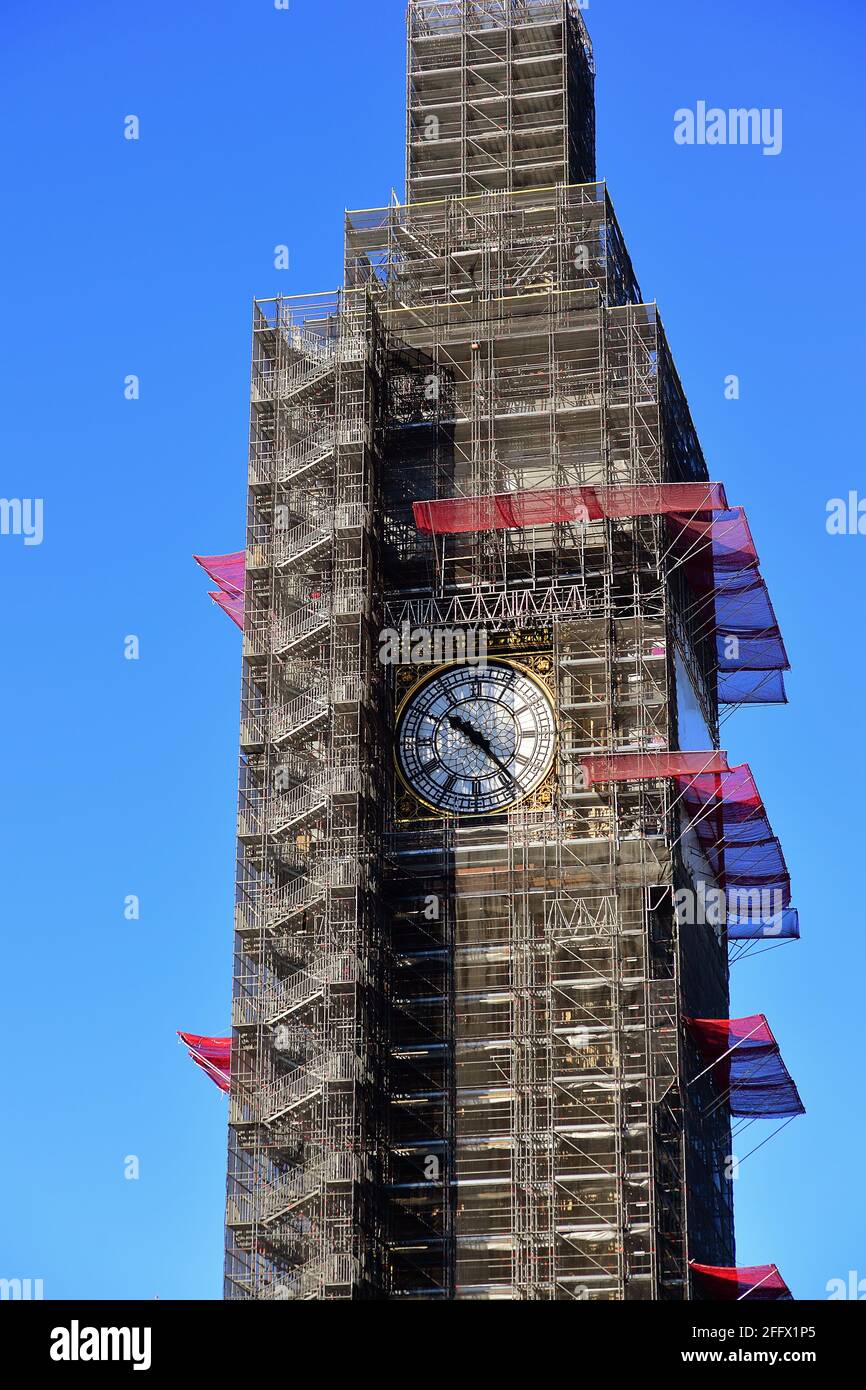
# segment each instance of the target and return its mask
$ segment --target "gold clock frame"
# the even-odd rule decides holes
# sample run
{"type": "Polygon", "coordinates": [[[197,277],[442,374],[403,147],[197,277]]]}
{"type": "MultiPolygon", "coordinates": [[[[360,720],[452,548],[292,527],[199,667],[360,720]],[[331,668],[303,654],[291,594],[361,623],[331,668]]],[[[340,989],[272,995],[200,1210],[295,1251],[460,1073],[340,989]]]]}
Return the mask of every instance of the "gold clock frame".
{"type": "Polygon", "coordinates": [[[534,799],[539,809],[545,809],[552,804],[559,735],[558,718],[552,652],[512,653],[513,634],[510,641],[500,650],[488,651],[486,659],[491,663],[518,671],[540,690],[548,700],[554,715],[553,745],[547,767],[536,785],[512,801],[495,810],[476,812],[449,811],[426,800],[409,784],[400,766],[398,736],[401,719],[407,706],[423,688],[447,670],[466,667],[483,671],[485,666],[459,659],[432,665],[419,676],[417,666],[405,666],[397,668],[396,681],[398,688],[394,714],[394,739],[392,759],[400,795],[395,798],[395,822],[405,824],[417,819],[423,811],[429,814],[423,820],[482,820],[508,814],[530,799],[534,799]]]}

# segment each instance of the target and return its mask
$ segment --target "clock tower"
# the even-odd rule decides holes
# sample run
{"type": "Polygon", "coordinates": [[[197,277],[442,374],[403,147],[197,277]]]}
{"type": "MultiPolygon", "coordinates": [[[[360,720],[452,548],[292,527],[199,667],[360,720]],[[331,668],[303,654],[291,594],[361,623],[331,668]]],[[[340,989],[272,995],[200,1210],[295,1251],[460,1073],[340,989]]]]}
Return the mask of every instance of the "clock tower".
{"type": "Polygon", "coordinates": [[[686,1085],[682,1016],[728,1016],[727,956],[717,932],[679,932],[672,901],[685,873],[675,789],[662,779],[588,783],[586,759],[718,745],[715,639],[673,553],[665,509],[644,499],[669,487],[709,488],[707,469],[656,308],[642,297],[605,185],[595,181],[593,55],[577,0],[410,0],[408,15],[407,203],[347,214],[345,285],[332,295],[255,303],[226,1296],[230,1297],[526,1300],[689,1298],[689,1257],[717,1267],[734,1263],[730,1185],[718,1179],[731,1145],[727,1112],[695,1108],[686,1085]]]}

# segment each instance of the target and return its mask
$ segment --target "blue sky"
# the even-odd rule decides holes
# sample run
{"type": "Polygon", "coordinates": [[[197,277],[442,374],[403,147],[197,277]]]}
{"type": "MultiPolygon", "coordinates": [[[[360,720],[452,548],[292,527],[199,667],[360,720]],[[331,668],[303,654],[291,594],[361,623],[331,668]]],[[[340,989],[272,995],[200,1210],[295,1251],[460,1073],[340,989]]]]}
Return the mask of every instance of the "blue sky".
{"type": "MultiPolygon", "coordinates": [[[[6,1141],[0,1157],[4,1206],[0,1276],[44,1278],[46,1297],[220,1297],[226,1105],[176,1046],[175,1029],[224,1033],[229,1022],[239,634],[210,603],[190,555],[243,545],[250,297],[330,289],[340,282],[343,208],[384,205],[403,179],[404,36],[402,0],[292,0],[286,13],[267,0],[89,0],[87,6],[6,0],[1,114],[8,144],[3,168],[2,496],[44,498],[44,544],[0,536],[3,653],[2,964],[6,1141]],[[141,140],[123,140],[126,115],[140,116],[141,140]],[[290,246],[291,270],[274,270],[276,244],[290,246]],[[126,635],[140,637],[140,661],[123,660],[126,635]],[[124,920],[126,895],[141,897],[140,921],[124,920]],[[124,377],[140,376],[140,400],[124,400],[124,377]],[[140,1180],[124,1180],[126,1155],[139,1157],[140,1180]]],[[[861,83],[866,17],[861,0],[729,0],[724,4],[592,0],[587,15],[599,63],[599,157],[646,296],[658,301],[714,477],[747,509],[794,667],[788,709],[739,712],[725,727],[731,757],[750,761],[793,872],[804,940],[734,967],[734,1013],[767,1012],[810,1112],[745,1164],[736,1189],[740,1262],[777,1262],[799,1298],[822,1297],[828,1280],[866,1269],[860,1162],[863,1145],[861,991],[866,959],[860,894],[864,537],[826,535],[826,501],[866,487],[860,423],[864,310],[861,83]],[[754,148],[679,147],[673,140],[675,110],[697,104],[783,108],[784,149],[775,159],[754,148]],[[741,377],[741,400],[724,399],[727,375],[741,377]]]]}

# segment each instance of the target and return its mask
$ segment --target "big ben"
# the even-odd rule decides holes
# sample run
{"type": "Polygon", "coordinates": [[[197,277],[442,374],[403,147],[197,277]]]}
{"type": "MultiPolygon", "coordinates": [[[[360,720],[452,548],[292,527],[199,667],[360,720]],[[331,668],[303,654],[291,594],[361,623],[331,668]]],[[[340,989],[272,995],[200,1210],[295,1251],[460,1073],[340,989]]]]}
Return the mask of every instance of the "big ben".
{"type": "Polygon", "coordinates": [[[679,921],[673,904],[736,848],[727,829],[711,845],[705,829],[720,812],[703,782],[731,775],[719,746],[719,709],[743,699],[775,701],[780,668],[722,655],[713,601],[714,540],[734,510],[710,476],[655,305],[643,298],[605,185],[595,180],[594,56],[577,0],[411,0],[408,11],[407,202],[347,214],[344,285],[334,293],[256,301],[254,312],[226,1271],[227,1298],[442,1300],[680,1300],[695,1297],[695,1270],[734,1268],[731,1109],[713,1094],[720,1074],[705,1067],[690,1020],[728,1020],[728,929],[679,921]]]}

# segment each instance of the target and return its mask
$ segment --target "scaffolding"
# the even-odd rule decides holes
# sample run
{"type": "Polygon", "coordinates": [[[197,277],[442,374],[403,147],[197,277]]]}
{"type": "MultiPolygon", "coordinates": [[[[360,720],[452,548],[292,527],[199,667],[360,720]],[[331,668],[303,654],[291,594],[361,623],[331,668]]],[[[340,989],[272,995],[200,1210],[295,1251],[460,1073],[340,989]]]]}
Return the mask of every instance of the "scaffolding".
{"type": "Polygon", "coordinates": [[[576,0],[416,0],[409,6],[407,33],[407,201],[412,204],[438,198],[509,189],[519,186],[585,183],[595,178],[595,140],[594,67],[591,44],[576,0]]]}
{"type": "MultiPolygon", "coordinates": [[[[588,527],[563,525],[489,536],[421,537],[406,525],[406,477],[396,498],[387,490],[412,434],[413,480],[422,497],[477,495],[548,486],[700,480],[707,476],[654,307],[609,302],[602,284],[481,300],[470,310],[417,293],[410,304],[398,272],[378,290],[379,319],[405,373],[410,352],[422,374],[439,373],[448,385],[429,405],[427,421],[390,422],[383,462],[385,527],[408,544],[394,568],[404,583],[385,592],[385,625],[483,630],[491,653],[521,662],[547,682],[560,724],[557,775],[543,796],[480,826],[437,820],[398,794],[387,844],[392,958],[400,964],[391,992],[393,1069],[385,1082],[395,1107],[391,1147],[390,1297],[463,1298],[682,1298],[686,1284],[687,1190],[704,1190],[728,1140],[723,1116],[702,1128],[698,1160],[686,1150],[678,1017],[683,960],[672,922],[671,897],[683,871],[677,855],[678,816],[664,787],[617,789],[607,803],[581,783],[581,761],[592,752],[677,746],[674,650],[688,642],[663,522],[657,517],[588,527]],[[447,1193],[423,1181],[423,1161],[440,1151],[452,1168],[447,1193]],[[422,921],[430,893],[449,903],[440,924],[422,921]]],[[[701,674],[701,702],[714,725],[713,680],[704,649],[690,643],[685,660],[701,674]]],[[[710,1246],[731,1252],[730,1210],[716,1210],[710,1246]]],[[[412,208],[383,211],[391,226],[412,227],[412,208]]],[[[702,947],[718,953],[719,1000],[727,998],[721,946],[702,947]]],[[[419,678],[411,668],[394,673],[398,693],[419,678]]],[[[348,256],[356,266],[355,217],[349,214],[348,256]]],[[[563,189],[574,204],[597,193],[563,189]]]]}
{"type": "Polygon", "coordinates": [[[348,307],[339,295],[259,302],[255,305],[240,794],[228,1219],[227,1294],[233,1297],[341,1297],[381,1277],[371,1263],[377,1213],[370,1203],[376,1117],[370,1105],[380,1039],[371,1024],[370,993],[378,988],[380,918],[376,908],[382,768],[370,754],[378,678],[371,635],[376,625],[374,587],[375,519],[370,456],[380,367],[370,311],[357,297],[348,307]]]}
{"type": "Polygon", "coordinates": [[[414,527],[412,502],[546,487],[704,481],[708,473],[655,306],[644,303],[604,185],[595,182],[591,52],[578,5],[570,0],[413,0],[409,7],[407,204],[347,214],[345,288],[330,295],[257,301],[254,307],[226,1278],[230,1298],[681,1299],[689,1296],[689,1260],[734,1265],[731,1199],[714,1178],[731,1146],[728,1115],[701,1109],[687,1093],[682,1013],[728,1016],[726,945],[712,932],[680,934],[672,894],[689,880],[675,795],[663,781],[587,790],[580,769],[586,755],[679,747],[678,685],[686,671],[711,739],[718,736],[714,649],[697,625],[660,516],[433,538],[414,527]],[[412,797],[394,769],[394,710],[431,667],[379,661],[380,635],[405,627],[482,634],[490,655],[530,673],[544,688],[558,719],[557,766],[534,793],[503,813],[479,819],[439,815],[412,797]]]}

